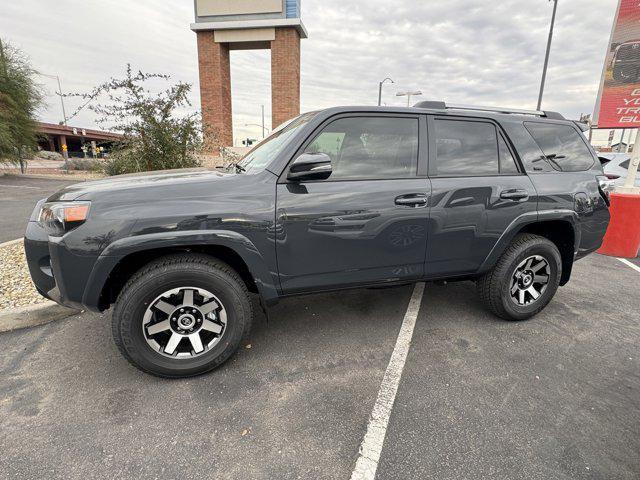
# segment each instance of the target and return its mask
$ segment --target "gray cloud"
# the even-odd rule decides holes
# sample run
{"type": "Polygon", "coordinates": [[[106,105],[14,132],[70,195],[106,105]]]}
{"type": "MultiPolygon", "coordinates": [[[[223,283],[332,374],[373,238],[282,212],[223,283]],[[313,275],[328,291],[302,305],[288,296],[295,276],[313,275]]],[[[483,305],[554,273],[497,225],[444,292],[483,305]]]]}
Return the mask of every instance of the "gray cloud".
{"type": "MultiPolygon", "coordinates": [[[[302,0],[302,15],[309,34],[302,47],[302,110],[310,110],[340,104],[374,104],[377,100],[377,82],[388,75],[397,83],[385,85],[383,101],[390,105],[400,105],[407,100],[394,96],[398,90],[421,89],[424,99],[445,99],[450,102],[503,105],[524,108],[535,107],[552,4],[544,0],[508,0],[497,2],[478,0],[302,0]]],[[[100,2],[24,0],[20,2],[3,2],[0,8],[0,34],[24,50],[41,72],[60,75],[67,91],[85,91],[109,77],[122,74],[126,62],[146,71],[168,73],[175,79],[194,83],[193,106],[199,108],[197,63],[195,34],[188,29],[193,17],[193,4],[187,0],[142,1],[104,0],[100,2]]],[[[610,0],[560,0],[543,107],[572,116],[592,111],[616,4],[610,0]]],[[[260,105],[265,104],[270,124],[270,68],[268,51],[232,52],[234,126],[237,137],[259,137],[260,128],[243,126],[247,123],[260,123],[260,105]]],[[[62,117],[56,97],[50,96],[48,108],[40,114],[44,120],[57,121],[62,117]]],[[[91,112],[83,112],[75,123],[87,126],[94,122],[91,112]]],[[[52,79],[41,79],[51,94],[55,88],[52,79]]]]}

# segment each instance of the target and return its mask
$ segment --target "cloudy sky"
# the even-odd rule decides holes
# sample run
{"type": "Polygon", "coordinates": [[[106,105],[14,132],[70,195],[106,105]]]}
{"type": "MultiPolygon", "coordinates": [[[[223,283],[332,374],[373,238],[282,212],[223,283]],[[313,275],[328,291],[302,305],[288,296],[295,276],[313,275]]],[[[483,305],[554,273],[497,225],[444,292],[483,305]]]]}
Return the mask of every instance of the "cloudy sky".
{"type": "MultiPolygon", "coordinates": [[[[383,103],[399,106],[407,100],[394,95],[403,89],[422,90],[424,99],[443,99],[450,102],[535,108],[552,6],[550,0],[302,0],[302,17],[310,36],[302,43],[302,111],[337,105],[376,104],[378,81],[389,75],[396,83],[384,86],[383,103]]],[[[91,1],[69,0],[25,0],[0,2],[0,35],[29,55],[35,68],[44,74],[61,76],[63,91],[83,92],[111,77],[121,75],[127,62],[144,71],[170,74],[173,79],[193,83],[192,100],[194,109],[200,109],[195,34],[188,28],[193,19],[193,0],[111,0],[91,1]]],[[[617,1],[613,0],[560,0],[543,107],[573,117],[592,112],[617,1]]],[[[259,137],[261,128],[244,125],[260,122],[260,106],[264,103],[270,125],[270,59],[268,51],[232,51],[232,82],[235,137],[259,137]]],[[[48,106],[40,113],[42,120],[58,122],[62,117],[54,79],[40,77],[48,96],[48,106]]],[[[94,126],[92,112],[84,111],[70,123],[79,126],[94,126]]],[[[73,110],[77,102],[68,98],[67,110],[73,110]]]]}

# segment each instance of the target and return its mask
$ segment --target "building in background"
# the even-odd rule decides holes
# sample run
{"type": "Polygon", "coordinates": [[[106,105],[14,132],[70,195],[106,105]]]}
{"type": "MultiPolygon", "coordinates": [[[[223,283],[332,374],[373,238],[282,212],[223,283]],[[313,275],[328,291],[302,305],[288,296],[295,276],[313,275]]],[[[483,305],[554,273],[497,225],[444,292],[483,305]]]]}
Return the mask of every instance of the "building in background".
{"type": "Polygon", "coordinates": [[[211,153],[216,154],[219,147],[228,147],[233,145],[230,64],[230,50],[271,49],[272,126],[276,127],[300,113],[300,39],[308,37],[300,16],[300,0],[195,0],[195,22],[190,27],[197,35],[201,103],[206,144],[211,153]]]}
{"type": "Polygon", "coordinates": [[[41,122],[37,122],[36,129],[38,136],[38,141],[40,149],[74,157],[85,157],[88,151],[98,146],[105,147],[108,151],[112,145],[122,139],[122,135],[116,133],[85,128],[67,126],[63,125],[41,122]]]}

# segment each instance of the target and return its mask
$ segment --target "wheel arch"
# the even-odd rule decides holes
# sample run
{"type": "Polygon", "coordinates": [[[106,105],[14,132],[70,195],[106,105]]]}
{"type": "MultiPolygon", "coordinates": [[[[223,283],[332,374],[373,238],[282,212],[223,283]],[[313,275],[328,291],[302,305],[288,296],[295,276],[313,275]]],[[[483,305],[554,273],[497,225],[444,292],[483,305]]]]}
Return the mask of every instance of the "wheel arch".
{"type": "Polygon", "coordinates": [[[560,285],[564,285],[569,281],[575,256],[581,237],[577,213],[571,210],[559,210],[551,212],[540,212],[537,216],[527,215],[517,218],[502,235],[481,267],[478,273],[484,273],[492,268],[496,263],[498,259],[517,235],[523,233],[530,233],[546,238],[555,244],[561,254],[562,264],[562,272],[560,285]]]}
{"type": "Polygon", "coordinates": [[[97,260],[87,283],[83,297],[83,304],[93,311],[104,311],[114,302],[128,278],[145,265],[156,259],[170,254],[190,252],[209,255],[223,261],[236,270],[250,291],[260,294],[266,305],[277,303],[278,295],[276,283],[263,257],[251,241],[237,232],[225,231],[199,231],[195,232],[171,232],[170,236],[164,234],[152,234],[126,238],[109,245],[97,260]]]}

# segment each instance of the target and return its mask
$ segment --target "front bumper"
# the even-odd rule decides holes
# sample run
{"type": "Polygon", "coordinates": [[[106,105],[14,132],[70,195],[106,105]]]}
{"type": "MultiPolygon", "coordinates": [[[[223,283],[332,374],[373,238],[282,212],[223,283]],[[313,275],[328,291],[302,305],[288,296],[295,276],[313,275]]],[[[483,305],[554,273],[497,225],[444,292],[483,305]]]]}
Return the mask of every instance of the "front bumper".
{"type": "Polygon", "coordinates": [[[75,254],[66,247],[63,242],[58,239],[50,239],[45,231],[37,222],[37,213],[44,201],[40,201],[36,206],[31,218],[28,223],[24,240],[24,246],[28,266],[32,280],[38,292],[45,297],[65,306],[76,308],[83,308],[82,299],[89,275],[95,262],[95,257],[75,254]]]}

